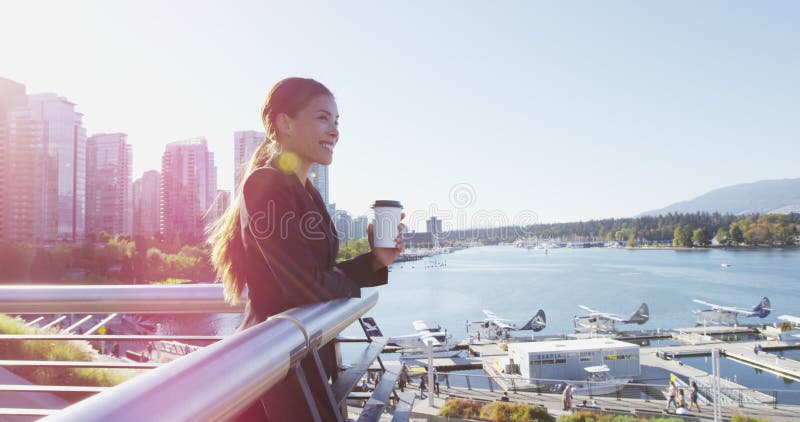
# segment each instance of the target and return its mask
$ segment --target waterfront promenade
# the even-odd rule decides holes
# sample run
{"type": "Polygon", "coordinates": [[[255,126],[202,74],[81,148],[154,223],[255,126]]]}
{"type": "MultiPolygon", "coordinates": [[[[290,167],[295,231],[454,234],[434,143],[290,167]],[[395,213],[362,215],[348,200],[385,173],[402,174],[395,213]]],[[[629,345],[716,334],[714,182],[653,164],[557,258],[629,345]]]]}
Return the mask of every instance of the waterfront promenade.
{"type": "MultiPolygon", "coordinates": [[[[503,391],[495,391],[461,388],[448,388],[441,386],[440,397],[434,399],[434,406],[430,405],[428,399],[422,399],[418,396],[414,403],[412,416],[438,415],[447,397],[463,398],[485,402],[497,401],[502,395],[503,391]]],[[[646,417],[657,417],[675,416],[664,412],[665,401],[656,401],[621,397],[620,399],[600,397],[596,399],[602,411],[615,414],[634,415],[646,417]]],[[[800,412],[800,406],[781,406],[777,408],[770,406],[764,406],[741,408],[736,405],[722,405],[722,415],[725,420],[729,420],[734,413],[765,418],[771,421],[796,421],[800,412]]],[[[571,411],[562,411],[561,394],[553,394],[529,392],[515,392],[508,391],[510,401],[545,406],[550,414],[555,416],[572,413],[571,411]]],[[[702,406],[702,413],[692,412],[685,418],[692,420],[713,420],[713,409],[708,406],[702,406]]],[[[580,404],[582,400],[589,397],[576,396],[572,404],[580,404]]]]}

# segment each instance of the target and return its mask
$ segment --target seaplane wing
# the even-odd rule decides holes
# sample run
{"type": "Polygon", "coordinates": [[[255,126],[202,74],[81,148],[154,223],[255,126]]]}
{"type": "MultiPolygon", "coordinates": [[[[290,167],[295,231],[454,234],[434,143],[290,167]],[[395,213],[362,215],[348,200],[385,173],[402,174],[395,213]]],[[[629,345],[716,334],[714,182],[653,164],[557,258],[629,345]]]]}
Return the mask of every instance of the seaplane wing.
{"type": "Polygon", "coordinates": [[[595,314],[600,313],[600,312],[588,307],[589,306],[582,305],[578,305],[579,308],[583,310],[592,314],[595,314]]]}
{"type": "Polygon", "coordinates": [[[770,314],[771,308],[770,302],[767,297],[763,297],[761,301],[750,310],[729,306],[724,306],[711,303],[697,299],[693,299],[694,302],[700,304],[710,307],[710,311],[738,316],[763,318],[770,314]]]}
{"type": "Polygon", "coordinates": [[[428,344],[432,346],[441,346],[442,344],[436,337],[436,335],[432,333],[428,332],[424,332],[420,334],[420,339],[423,343],[428,344]]]}
{"type": "Polygon", "coordinates": [[[623,318],[620,316],[615,314],[603,312],[596,310],[584,305],[578,305],[579,308],[585,311],[590,313],[590,317],[599,318],[618,322],[622,322],[623,318]]]}
{"type": "Polygon", "coordinates": [[[492,311],[485,309],[484,308],[483,312],[488,319],[498,319],[498,318],[492,311]]]}
{"type": "Polygon", "coordinates": [[[430,330],[425,321],[421,320],[417,320],[412,322],[412,324],[414,328],[414,330],[419,332],[422,331],[428,331],[430,330]]]}
{"type": "Polygon", "coordinates": [[[779,320],[789,322],[795,325],[800,325],[800,317],[798,317],[790,315],[781,315],[776,318],[779,319],[779,320]]]}

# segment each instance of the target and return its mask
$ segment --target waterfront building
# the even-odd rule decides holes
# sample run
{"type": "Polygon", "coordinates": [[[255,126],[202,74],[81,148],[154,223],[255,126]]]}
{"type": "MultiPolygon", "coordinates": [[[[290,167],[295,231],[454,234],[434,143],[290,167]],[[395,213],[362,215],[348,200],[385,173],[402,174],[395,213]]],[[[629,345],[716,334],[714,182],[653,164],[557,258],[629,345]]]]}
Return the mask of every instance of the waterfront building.
{"type": "Polygon", "coordinates": [[[320,193],[323,201],[326,205],[330,204],[329,191],[329,166],[312,163],[308,176],[314,186],[320,193]]]}
{"type": "Polygon", "coordinates": [[[369,221],[367,216],[363,215],[353,219],[352,230],[352,238],[356,239],[367,238],[367,230],[369,221]]]}
{"type": "Polygon", "coordinates": [[[217,195],[216,195],[213,208],[214,208],[214,218],[217,219],[224,214],[230,205],[230,199],[231,195],[230,191],[224,190],[217,190],[217,195]]]}
{"type": "Polygon", "coordinates": [[[353,221],[350,215],[347,211],[342,210],[338,210],[334,212],[333,220],[340,242],[343,243],[351,239],[352,237],[352,229],[353,221]]]}
{"type": "Polygon", "coordinates": [[[508,343],[508,352],[509,364],[519,365],[518,372],[525,379],[586,380],[587,375],[583,368],[601,365],[607,365],[609,369],[609,375],[616,378],[631,379],[641,376],[639,352],[640,347],[638,345],[607,338],[594,338],[590,339],[508,343]]]}
{"type": "Polygon", "coordinates": [[[234,191],[238,188],[242,177],[247,168],[253,154],[257,148],[265,139],[265,133],[257,131],[238,131],[234,133],[234,191]]]}
{"type": "Polygon", "coordinates": [[[57,240],[75,241],[81,239],[85,233],[85,192],[86,136],[82,123],[82,114],[75,112],[75,105],[64,98],[51,93],[26,95],[24,85],[5,79],[0,79],[0,91],[3,95],[0,106],[0,153],[3,159],[0,165],[0,216],[3,221],[0,236],[5,240],[37,244],[57,240]]]}
{"type": "Polygon", "coordinates": [[[434,216],[432,216],[426,223],[427,232],[430,233],[431,238],[431,242],[435,248],[438,248],[440,245],[439,241],[442,230],[442,220],[434,216]]]}
{"type": "Polygon", "coordinates": [[[131,145],[127,143],[127,135],[123,133],[114,133],[110,134],[96,134],[87,139],[86,194],[86,232],[97,234],[103,231],[111,235],[120,234],[132,235],[133,218],[132,199],[132,150],[131,145]]]}
{"type": "Polygon", "coordinates": [[[133,231],[134,236],[151,237],[161,232],[160,225],[160,173],[155,170],[150,170],[143,173],[142,177],[136,180],[133,185],[133,212],[134,216],[133,231]]]}
{"type": "Polygon", "coordinates": [[[427,233],[438,234],[442,233],[442,220],[434,216],[433,215],[430,219],[426,220],[427,233]]]}
{"type": "Polygon", "coordinates": [[[36,143],[42,141],[41,134],[37,133],[38,126],[31,120],[27,104],[26,88],[23,84],[0,77],[0,241],[15,242],[37,242],[41,240],[43,225],[43,192],[44,149],[36,143]]]}
{"type": "Polygon", "coordinates": [[[161,226],[163,234],[167,240],[179,235],[183,241],[198,241],[204,237],[206,225],[212,221],[213,211],[212,207],[217,191],[216,169],[213,153],[208,150],[206,138],[201,137],[168,143],[162,157],[161,190],[162,217],[161,226]]]}

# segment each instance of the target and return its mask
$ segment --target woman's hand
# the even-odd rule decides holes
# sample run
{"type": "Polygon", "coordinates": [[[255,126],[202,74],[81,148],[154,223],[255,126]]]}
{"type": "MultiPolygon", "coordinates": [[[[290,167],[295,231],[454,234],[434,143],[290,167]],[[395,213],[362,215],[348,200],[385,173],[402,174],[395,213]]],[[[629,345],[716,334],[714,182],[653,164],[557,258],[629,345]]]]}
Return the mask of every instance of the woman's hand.
{"type": "MultiPolygon", "coordinates": [[[[395,248],[374,247],[374,242],[373,223],[369,223],[367,230],[369,243],[373,257],[374,267],[376,270],[390,265],[404,250],[404,244],[403,233],[405,229],[405,225],[401,223],[398,226],[398,235],[395,239],[395,248]]],[[[401,213],[401,220],[405,217],[405,213],[401,213]]]]}

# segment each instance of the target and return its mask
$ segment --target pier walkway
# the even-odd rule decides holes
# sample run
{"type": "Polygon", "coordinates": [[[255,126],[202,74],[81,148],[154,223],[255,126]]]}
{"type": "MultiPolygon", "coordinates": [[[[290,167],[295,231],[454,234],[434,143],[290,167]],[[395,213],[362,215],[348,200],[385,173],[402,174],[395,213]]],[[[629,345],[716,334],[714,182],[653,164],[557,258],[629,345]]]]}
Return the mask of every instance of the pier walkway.
{"type": "MultiPolygon", "coordinates": [[[[424,415],[438,415],[447,397],[462,398],[484,402],[491,402],[496,401],[502,396],[503,392],[498,390],[493,392],[487,390],[460,388],[447,388],[442,384],[439,397],[435,398],[433,407],[427,399],[422,399],[418,396],[414,403],[412,417],[424,415]]],[[[617,414],[635,415],[649,417],[659,416],[663,417],[676,415],[664,411],[665,402],[661,400],[650,400],[627,398],[623,397],[619,399],[599,396],[594,398],[599,404],[601,411],[617,414]]],[[[800,412],[800,406],[781,406],[775,409],[771,406],[763,406],[742,408],[735,405],[722,405],[722,414],[724,419],[729,420],[734,413],[766,418],[771,421],[796,421],[800,412]]],[[[561,395],[544,393],[540,394],[533,392],[515,392],[509,391],[508,395],[511,401],[546,407],[549,413],[556,416],[572,412],[562,410],[561,395]]],[[[703,406],[700,413],[695,411],[682,417],[689,420],[713,420],[713,409],[708,406],[703,406]]],[[[579,396],[574,396],[573,405],[579,404],[589,397],[579,396]]]]}

